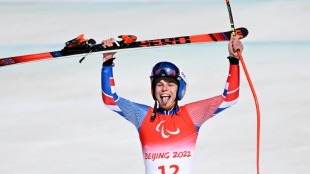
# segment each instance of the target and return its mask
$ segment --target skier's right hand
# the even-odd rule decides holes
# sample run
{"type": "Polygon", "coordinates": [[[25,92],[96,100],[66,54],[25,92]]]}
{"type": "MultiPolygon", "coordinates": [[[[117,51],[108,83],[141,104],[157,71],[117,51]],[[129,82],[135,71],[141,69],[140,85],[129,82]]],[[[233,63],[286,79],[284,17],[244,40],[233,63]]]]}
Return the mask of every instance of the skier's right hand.
{"type": "MultiPolygon", "coordinates": [[[[113,64],[113,60],[116,58],[113,58],[116,53],[117,52],[111,52],[107,53],[103,53],[104,62],[103,64],[107,66],[109,66],[113,64]]],[[[115,38],[109,38],[111,39],[104,40],[102,41],[102,45],[106,46],[107,47],[112,47],[115,40],[113,39],[115,38]]]]}
{"type": "MultiPolygon", "coordinates": [[[[109,38],[111,39],[104,40],[102,41],[102,45],[106,46],[107,47],[112,47],[114,42],[115,42],[114,38],[109,38]]],[[[106,59],[110,59],[113,58],[113,57],[116,52],[111,52],[107,53],[103,53],[103,57],[106,59]]]]}

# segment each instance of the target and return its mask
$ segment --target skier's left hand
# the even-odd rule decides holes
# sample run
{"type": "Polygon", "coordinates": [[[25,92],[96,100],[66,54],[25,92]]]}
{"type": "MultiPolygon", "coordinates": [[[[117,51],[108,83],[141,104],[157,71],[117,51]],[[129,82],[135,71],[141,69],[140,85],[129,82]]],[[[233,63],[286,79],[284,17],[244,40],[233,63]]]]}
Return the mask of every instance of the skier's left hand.
{"type": "Polygon", "coordinates": [[[240,51],[241,54],[243,50],[243,45],[240,40],[240,37],[238,36],[231,36],[231,38],[228,45],[228,48],[230,56],[237,57],[238,57],[238,55],[237,51],[240,51]]]}

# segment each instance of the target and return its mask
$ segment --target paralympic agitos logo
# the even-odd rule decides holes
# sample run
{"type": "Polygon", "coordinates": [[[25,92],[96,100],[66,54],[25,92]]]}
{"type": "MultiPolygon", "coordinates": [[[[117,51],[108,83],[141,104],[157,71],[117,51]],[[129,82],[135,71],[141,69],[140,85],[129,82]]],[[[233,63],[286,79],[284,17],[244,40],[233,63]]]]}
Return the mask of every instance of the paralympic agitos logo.
{"type": "Polygon", "coordinates": [[[180,133],[180,131],[178,127],[177,130],[168,130],[165,126],[165,124],[163,124],[165,121],[166,120],[162,121],[157,125],[156,130],[157,132],[161,132],[162,137],[165,138],[169,138],[171,134],[172,135],[176,135],[180,133]]]}

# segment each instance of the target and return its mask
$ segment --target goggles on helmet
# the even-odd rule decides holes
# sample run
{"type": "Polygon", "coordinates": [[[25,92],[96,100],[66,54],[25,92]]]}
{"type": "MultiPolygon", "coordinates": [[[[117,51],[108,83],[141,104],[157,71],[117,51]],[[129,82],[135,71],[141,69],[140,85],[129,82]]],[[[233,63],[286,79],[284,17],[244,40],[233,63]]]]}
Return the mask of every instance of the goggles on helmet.
{"type": "Polygon", "coordinates": [[[155,93],[155,86],[158,81],[160,77],[170,77],[176,79],[178,82],[178,88],[177,95],[177,99],[180,100],[184,97],[186,89],[186,80],[184,75],[177,66],[172,63],[168,62],[159,62],[153,67],[150,78],[151,78],[151,83],[152,95],[154,99],[155,100],[156,100],[155,93]]]}
{"type": "Polygon", "coordinates": [[[165,76],[169,76],[178,77],[180,74],[180,70],[179,72],[178,66],[177,68],[174,64],[168,63],[160,63],[162,64],[157,64],[153,69],[152,74],[151,72],[151,77],[165,76]]]}

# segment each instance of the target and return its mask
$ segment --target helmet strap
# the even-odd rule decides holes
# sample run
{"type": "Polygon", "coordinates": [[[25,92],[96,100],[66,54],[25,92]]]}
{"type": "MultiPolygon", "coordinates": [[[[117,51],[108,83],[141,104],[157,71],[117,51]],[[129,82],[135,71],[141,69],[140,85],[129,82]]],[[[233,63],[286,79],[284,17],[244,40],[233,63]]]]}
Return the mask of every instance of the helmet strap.
{"type": "Polygon", "coordinates": [[[151,116],[151,122],[153,122],[154,121],[156,117],[157,107],[157,100],[155,100],[155,102],[152,115],[151,116]]]}

